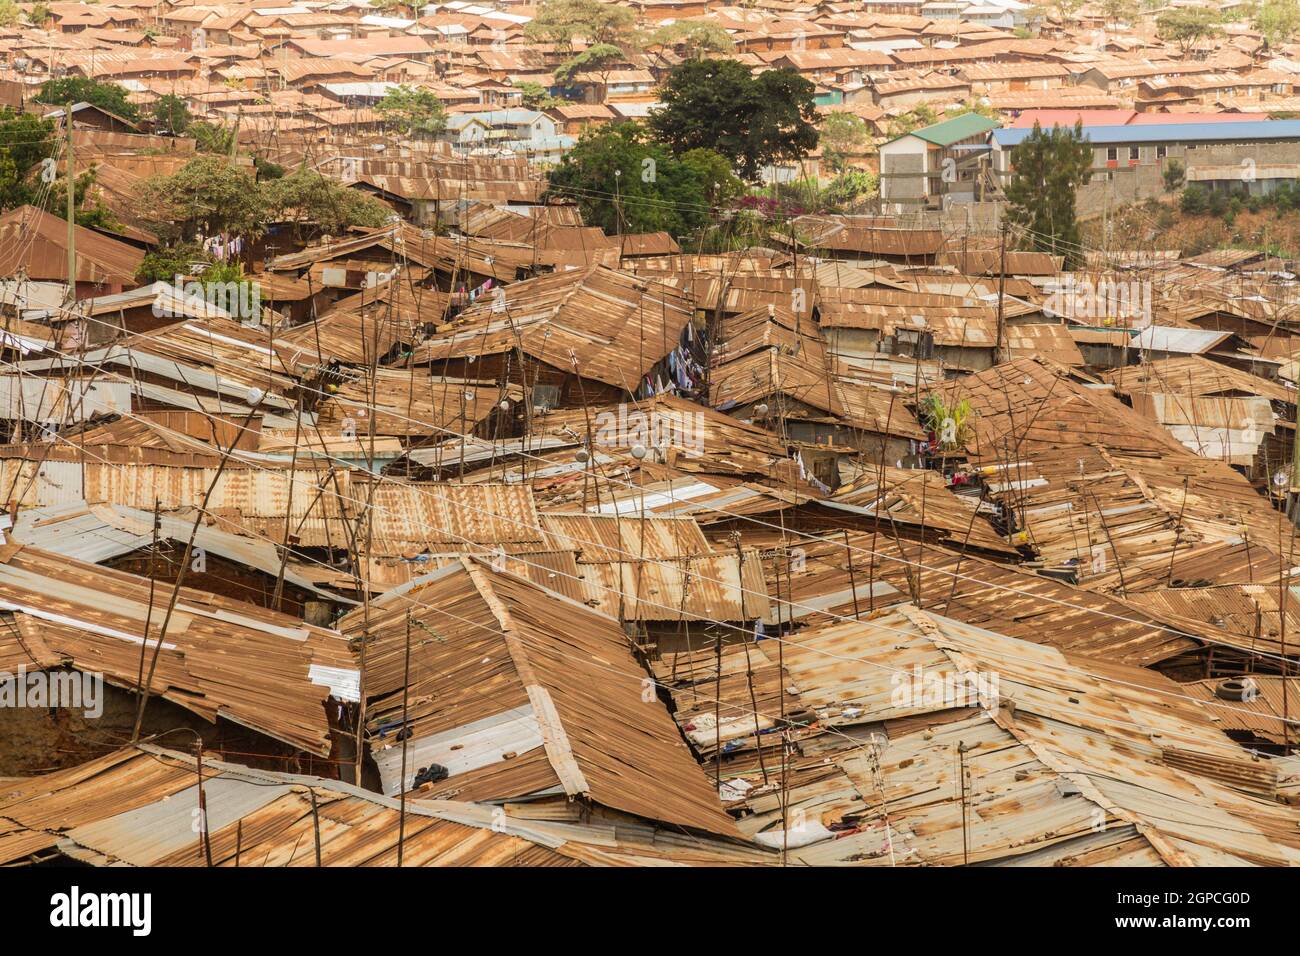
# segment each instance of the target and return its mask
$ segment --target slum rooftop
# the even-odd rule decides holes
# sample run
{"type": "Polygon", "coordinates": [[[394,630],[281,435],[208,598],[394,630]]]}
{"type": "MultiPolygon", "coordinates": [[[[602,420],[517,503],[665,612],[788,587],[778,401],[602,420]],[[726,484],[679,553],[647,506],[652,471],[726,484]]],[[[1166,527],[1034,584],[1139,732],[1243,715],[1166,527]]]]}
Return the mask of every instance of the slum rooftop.
{"type": "MultiPolygon", "coordinates": [[[[99,680],[102,709],[57,722],[44,705],[0,709],[0,864],[562,866],[1300,865],[1300,602],[1296,534],[1298,263],[1276,249],[1117,248],[1083,240],[1065,256],[1018,240],[997,194],[974,202],[990,218],[863,205],[765,218],[761,235],[705,249],[667,230],[604,228],[547,186],[550,166],[585,128],[645,114],[686,49],[664,41],[579,79],[580,97],[529,110],[519,83],[548,85],[565,52],[528,36],[534,6],[453,2],[381,13],[367,4],[301,2],[284,7],[52,3],[44,22],[0,28],[0,88],[15,107],[50,119],[62,142],[55,169],[96,169],[81,204],[111,214],[67,225],[44,189],[0,214],[0,671],[99,680]],[[245,231],[158,213],[143,196],[206,157],[257,177],[270,163],[381,213],[368,224],[328,221],[305,190],[245,231]],[[398,85],[429,89],[452,116],[439,140],[400,134],[375,106],[398,85]],[[118,82],[144,118],[33,101],[45,81],[72,76],[118,82]],[[231,138],[218,149],[161,127],[152,108],[169,95],[231,138]],[[183,228],[209,233],[172,276],[141,279],[183,228]]],[[[915,130],[925,148],[945,149],[1040,116],[1099,129],[1217,125],[1267,139],[1292,96],[1300,50],[1239,27],[1196,57],[1137,28],[1083,50],[1079,40],[1106,17],[1090,5],[1023,38],[1026,4],[636,3],[640,25],[706,18],[731,36],[731,56],[756,71],[789,68],[814,80],[821,109],[855,112],[873,132],[857,161],[879,172],[893,118],[979,96],[989,108],[915,130]]]]}

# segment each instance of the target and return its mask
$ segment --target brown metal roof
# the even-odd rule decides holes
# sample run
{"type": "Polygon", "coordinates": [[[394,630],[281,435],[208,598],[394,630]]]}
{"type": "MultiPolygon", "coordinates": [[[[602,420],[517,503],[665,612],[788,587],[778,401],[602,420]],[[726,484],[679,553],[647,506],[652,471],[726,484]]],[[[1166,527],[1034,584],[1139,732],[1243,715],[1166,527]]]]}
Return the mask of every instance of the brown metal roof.
{"type": "Polygon", "coordinates": [[[407,767],[411,779],[421,762],[436,761],[452,771],[437,791],[472,799],[501,799],[555,791],[641,817],[733,837],[735,826],[722,810],[717,795],[693,760],[659,700],[644,697],[645,673],[632,656],[618,621],[468,558],[394,593],[369,609],[369,625],[362,631],[365,615],[350,615],[341,625],[350,633],[371,638],[367,653],[368,732],[388,795],[411,785],[400,780],[395,730],[402,722],[402,684],[408,613],[414,630],[408,724],[416,763],[407,767]]]}

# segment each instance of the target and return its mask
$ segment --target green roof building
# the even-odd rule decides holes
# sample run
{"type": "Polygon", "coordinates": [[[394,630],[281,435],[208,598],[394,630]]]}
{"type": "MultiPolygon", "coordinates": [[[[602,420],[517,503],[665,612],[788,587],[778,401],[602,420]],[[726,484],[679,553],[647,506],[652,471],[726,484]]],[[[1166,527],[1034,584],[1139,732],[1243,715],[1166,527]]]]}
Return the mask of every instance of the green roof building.
{"type": "Polygon", "coordinates": [[[967,113],[894,138],[880,147],[880,190],[884,212],[898,213],[926,208],[940,208],[955,202],[970,202],[975,200],[976,169],[989,153],[988,133],[999,128],[1001,123],[975,113],[967,113]]]}

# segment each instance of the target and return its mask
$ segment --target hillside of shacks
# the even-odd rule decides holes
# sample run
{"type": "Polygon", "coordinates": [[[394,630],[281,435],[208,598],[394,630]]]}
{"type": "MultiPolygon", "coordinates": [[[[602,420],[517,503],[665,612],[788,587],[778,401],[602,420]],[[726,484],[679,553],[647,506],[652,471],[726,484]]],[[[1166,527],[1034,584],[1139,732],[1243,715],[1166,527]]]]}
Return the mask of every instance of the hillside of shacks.
{"type": "Polygon", "coordinates": [[[1289,866],[1300,856],[1300,478],[1300,10],[1295,0],[1227,4],[898,0],[715,0],[194,3],[166,0],[0,3],[0,864],[124,866],[1289,866]]]}

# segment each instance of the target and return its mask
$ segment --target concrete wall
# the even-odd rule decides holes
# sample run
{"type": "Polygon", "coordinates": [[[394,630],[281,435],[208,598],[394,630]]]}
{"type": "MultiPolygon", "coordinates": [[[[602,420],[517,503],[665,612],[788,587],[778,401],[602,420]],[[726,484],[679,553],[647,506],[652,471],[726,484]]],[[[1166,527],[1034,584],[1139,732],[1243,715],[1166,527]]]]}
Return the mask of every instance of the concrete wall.
{"type": "Polygon", "coordinates": [[[1101,214],[1107,207],[1159,197],[1166,194],[1163,178],[1164,171],[1171,160],[1177,160],[1186,168],[1202,165],[1221,166],[1236,166],[1249,157],[1258,165],[1300,163],[1300,142],[1282,143],[1198,146],[1192,147],[1174,143],[1168,144],[1164,157],[1156,157],[1156,146],[1147,144],[1139,145],[1136,164],[1132,164],[1128,145],[1115,146],[1115,160],[1109,159],[1108,147],[1095,147],[1091,181],[1078,192],[1077,207],[1082,218],[1101,214]]]}
{"type": "Polygon", "coordinates": [[[908,136],[882,146],[880,150],[881,182],[880,186],[882,203],[915,205],[925,198],[927,194],[925,175],[928,171],[926,167],[928,144],[917,138],[908,136]]]}

